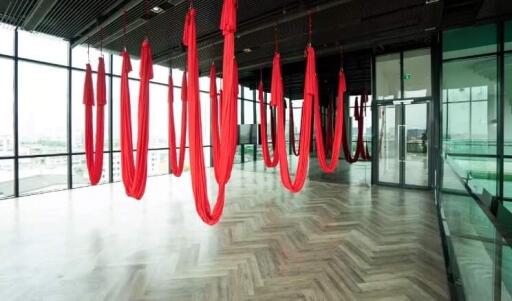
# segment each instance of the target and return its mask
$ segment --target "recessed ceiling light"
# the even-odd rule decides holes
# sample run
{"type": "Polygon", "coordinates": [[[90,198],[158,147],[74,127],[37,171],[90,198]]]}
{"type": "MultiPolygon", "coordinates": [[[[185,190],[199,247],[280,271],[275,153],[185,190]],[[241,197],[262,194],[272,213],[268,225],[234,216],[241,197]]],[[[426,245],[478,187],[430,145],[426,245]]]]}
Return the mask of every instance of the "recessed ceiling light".
{"type": "Polygon", "coordinates": [[[162,11],[164,10],[160,7],[158,6],[156,6],[152,8],[151,11],[157,14],[164,12],[162,11]]]}
{"type": "Polygon", "coordinates": [[[244,48],[243,51],[245,53],[251,53],[252,51],[252,49],[250,48],[244,48]]]}

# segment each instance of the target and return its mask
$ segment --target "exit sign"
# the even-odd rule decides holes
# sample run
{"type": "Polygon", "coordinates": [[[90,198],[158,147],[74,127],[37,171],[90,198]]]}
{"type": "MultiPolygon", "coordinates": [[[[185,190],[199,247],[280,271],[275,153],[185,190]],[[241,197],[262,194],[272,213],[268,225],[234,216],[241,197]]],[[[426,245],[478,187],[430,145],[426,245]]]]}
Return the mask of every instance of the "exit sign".
{"type": "Polygon", "coordinates": [[[405,80],[411,80],[412,78],[412,74],[410,73],[404,73],[403,78],[405,80]]]}

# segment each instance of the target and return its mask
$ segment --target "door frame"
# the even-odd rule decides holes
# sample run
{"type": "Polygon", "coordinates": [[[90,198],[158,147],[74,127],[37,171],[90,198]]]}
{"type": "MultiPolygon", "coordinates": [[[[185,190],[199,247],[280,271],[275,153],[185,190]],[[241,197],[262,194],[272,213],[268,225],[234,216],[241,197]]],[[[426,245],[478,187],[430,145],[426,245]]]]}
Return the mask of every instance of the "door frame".
{"type": "MultiPolygon", "coordinates": [[[[420,47],[416,48],[409,48],[394,52],[400,54],[400,87],[401,91],[400,98],[387,100],[377,100],[376,77],[376,55],[372,55],[372,89],[374,96],[372,103],[372,140],[377,142],[372,144],[372,160],[372,184],[396,187],[431,190],[434,186],[434,178],[437,167],[433,155],[433,150],[436,146],[435,139],[436,124],[434,122],[434,110],[437,102],[435,93],[433,89],[435,86],[435,74],[436,70],[432,60],[434,53],[432,47],[420,47]],[[427,174],[428,182],[427,186],[422,186],[407,184],[402,179],[405,173],[401,168],[405,168],[405,163],[400,162],[399,179],[399,183],[391,183],[379,181],[379,160],[378,156],[380,124],[379,121],[379,107],[384,106],[388,106],[401,101],[411,101],[411,104],[427,102],[427,137],[428,161],[427,174]],[[404,51],[429,48],[430,50],[431,74],[431,87],[432,95],[427,97],[404,98],[404,51]]],[[[405,121],[405,110],[401,108],[402,114],[402,125],[405,121]]],[[[388,54],[393,52],[381,53],[388,54]]],[[[400,148],[403,147],[401,142],[400,148]]],[[[404,138],[404,135],[399,136],[404,138]]]]}

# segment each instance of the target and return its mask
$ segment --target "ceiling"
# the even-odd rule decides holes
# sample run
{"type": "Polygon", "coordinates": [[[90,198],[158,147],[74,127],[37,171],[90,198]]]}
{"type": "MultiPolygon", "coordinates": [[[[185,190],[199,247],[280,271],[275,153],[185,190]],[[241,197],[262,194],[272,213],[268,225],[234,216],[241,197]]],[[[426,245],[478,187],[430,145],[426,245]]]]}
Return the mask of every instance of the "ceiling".
{"type": "MultiPolygon", "coordinates": [[[[371,54],[409,45],[428,45],[431,39],[440,28],[473,23],[512,12],[512,1],[508,0],[299,0],[238,0],[238,28],[236,45],[242,83],[254,87],[262,69],[266,83],[270,74],[270,67],[275,46],[274,42],[276,34],[283,60],[283,71],[287,94],[296,98],[301,96],[304,67],[304,49],[308,41],[308,13],[312,14],[313,30],[312,43],[317,50],[319,75],[323,93],[327,94],[334,90],[337,72],[340,67],[340,53],[342,48],[349,89],[355,93],[365,88],[370,90],[371,68],[371,54]]],[[[134,55],[138,54],[141,41],[147,35],[151,41],[155,63],[182,69],[185,64],[185,51],[181,44],[184,18],[190,2],[185,0],[0,0],[0,21],[27,29],[65,38],[75,45],[88,43],[98,47],[102,41],[103,47],[118,52],[125,46],[134,55]],[[164,11],[156,14],[149,10],[157,5],[164,11]],[[127,34],[123,35],[126,23],[127,34]]],[[[219,28],[222,0],[194,0],[194,6],[197,10],[198,42],[201,73],[206,74],[213,60],[221,68],[222,40],[219,28]]]]}

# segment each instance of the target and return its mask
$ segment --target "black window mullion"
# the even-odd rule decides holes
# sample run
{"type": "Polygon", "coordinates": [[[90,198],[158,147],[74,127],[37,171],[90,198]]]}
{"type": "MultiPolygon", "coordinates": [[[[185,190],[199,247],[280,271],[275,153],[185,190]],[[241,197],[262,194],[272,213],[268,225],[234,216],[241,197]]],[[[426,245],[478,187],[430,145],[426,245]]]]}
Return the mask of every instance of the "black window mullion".
{"type": "Polygon", "coordinates": [[[113,75],[112,77],[113,71],[113,54],[110,54],[110,68],[109,83],[110,87],[108,104],[109,108],[109,112],[108,121],[109,119],[108,127],[109,133],[108,137],[109,149],[108,153],[109,157],[109,163],[108,167],[109,177],[109,182],[112,183],[114,182],[113,169],[113,75]]]}
{"type": "Polygon", "coordinates": [[[67,115],[67,185],[68,189],[73,189],[72,161],[72,71],[71,67],[72,63],[72,49],[70,44],[68,41],[68,67],[67,65],[68,73],[68,92],[67,115]]]}
{"type": "Polygon", "coordinates": [[[19,120],[18,115],[19,103],[18,82],[19,78],[18,71],[18,28],[16,28],[14,32],[14,80],[13,87],[14,95],[13,114],[14,140],[14,196],[18,198],[20,194],[19,187],[19,131],[19,126],[18,128],[19,120]]]}

